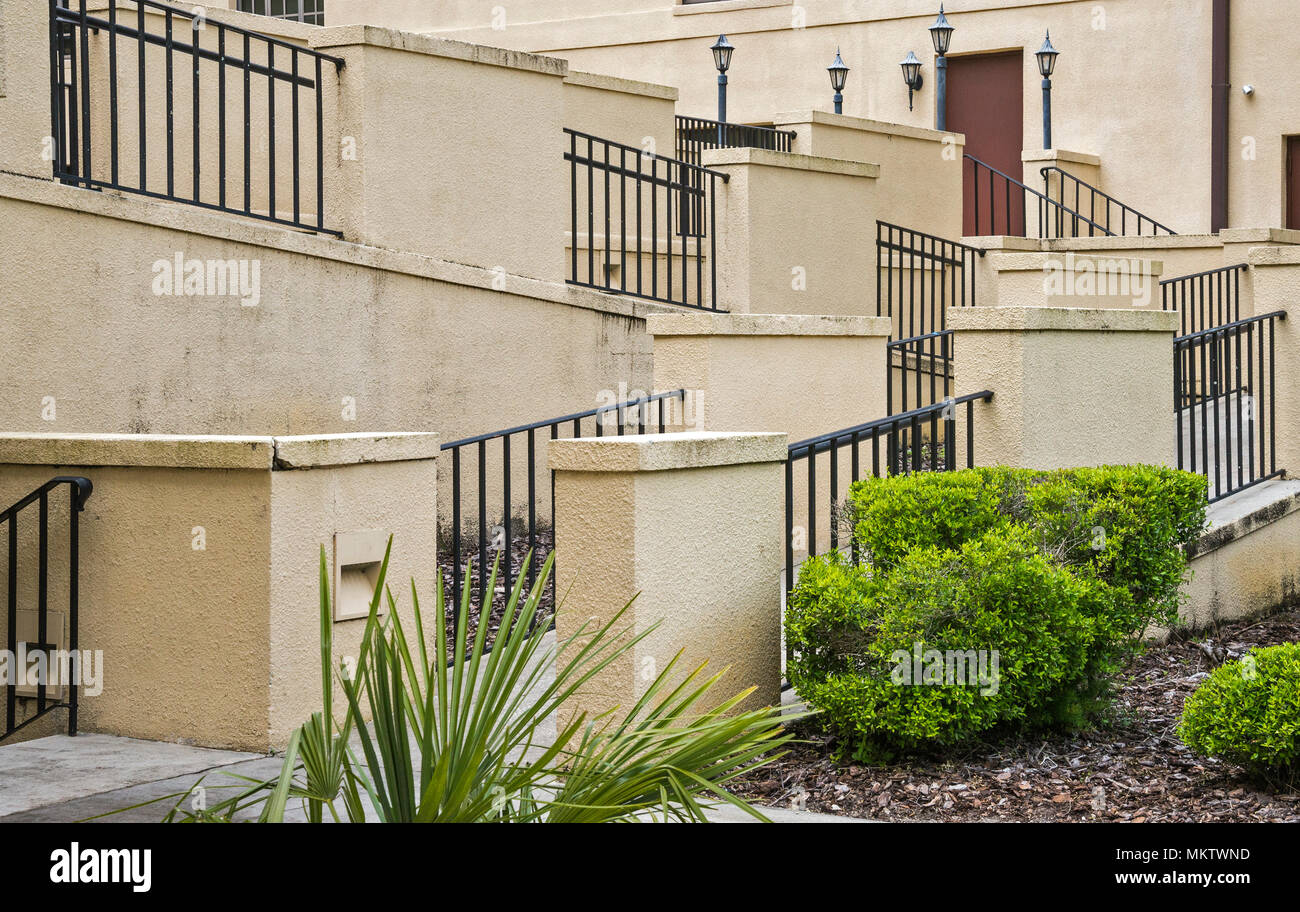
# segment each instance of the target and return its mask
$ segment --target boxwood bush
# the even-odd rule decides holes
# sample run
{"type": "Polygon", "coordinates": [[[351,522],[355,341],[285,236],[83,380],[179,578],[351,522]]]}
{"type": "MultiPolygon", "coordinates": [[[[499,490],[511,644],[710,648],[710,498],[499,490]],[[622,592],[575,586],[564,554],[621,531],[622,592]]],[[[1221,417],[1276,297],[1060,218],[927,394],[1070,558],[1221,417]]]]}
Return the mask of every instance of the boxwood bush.
{"type": "Polygon", "coordinates": [[[1245,768],[1253,775],[1275,785],[1300,785],[1300,644],[1285,644],[1254,650],[1241,660],[1225,663],[1212,673],[1186,701],[1179,731],[1186,744],[1202,756],[1218,758],[1245,768]]]}
{"type": "Polygon", "coordinates": [[[1150,624],[1173,625],[1186,564],[1184,546],[1200,534],[1205,521],[1206,485],[1202,476],[1162,468],[1134,466],[1044,472],[996,468],[871,479],[853,486],[848,503],[859,561],[837,553],[807,560],[787,606],[788,677],[803,698],[866,759],[896,750],[949,743],[1004,725],[1082,726],[1106,704],[1110,680],[1150,624]],[[997,686],[911,686],[899,680],[902,652],[923,656],[932,649],[944,656],[981,650],[998,655],[997,686]]]}

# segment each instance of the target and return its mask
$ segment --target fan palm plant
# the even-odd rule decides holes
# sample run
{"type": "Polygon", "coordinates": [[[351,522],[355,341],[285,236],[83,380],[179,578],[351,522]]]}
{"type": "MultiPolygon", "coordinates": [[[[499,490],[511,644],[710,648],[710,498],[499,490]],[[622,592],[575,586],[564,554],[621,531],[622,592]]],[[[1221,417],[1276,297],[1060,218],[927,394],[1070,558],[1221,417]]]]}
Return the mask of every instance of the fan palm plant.
{"type": "MultiPolygon", "coordinates": [[[[261,821],[282,821],[290,801],[301,800],[308,820],[407,822],[594,822],[651,819],[705,821],[708,806],[725,802],[763,821],[763,814],[726,790],[731,779],[772,761],[790,737],[782,726],[794,717],[774,708],[739,710],[753,687],[718,703],[707,698],[724,673],[707,674],[702,666],[682,671],[680,652],[625,713],[615,706],[597,718],[581,714],[560,724],[553,740],[539,735],[562,705],[651,631],[635,634],[625,619],[627,605],[604,625],[585,625],[556,647],[536,619],[554,565],[551,555],[526,593],[522,572],[508,597],[494,644],[486,646],[487,624],[480,624],[471,643],[467,632],[470,586],[463,594],[452,643],[447,643],[446,604],[441,573],[437,579],[432,649],[428,648],[417,592],[412,582],[413,628],[408,636],[386,583],[388,553],[384,556],[356,662],[339,663],[333,653],[328,571],[323,548],[320,555],[321,709],[293,733],[278,778],[267,781],[240,780],[234,796],[202,812],[185,806],[186,792],[167,815],[169,820],[228,820],[256,816],[261,821]],[[346,697],[341,722],[334,720],[334,681],[346,697]],[[390,608],[380,620],[381,597],[390,608]]],[[[494,592],[497,570],[494,565],[486,591],[494,592]]]]}

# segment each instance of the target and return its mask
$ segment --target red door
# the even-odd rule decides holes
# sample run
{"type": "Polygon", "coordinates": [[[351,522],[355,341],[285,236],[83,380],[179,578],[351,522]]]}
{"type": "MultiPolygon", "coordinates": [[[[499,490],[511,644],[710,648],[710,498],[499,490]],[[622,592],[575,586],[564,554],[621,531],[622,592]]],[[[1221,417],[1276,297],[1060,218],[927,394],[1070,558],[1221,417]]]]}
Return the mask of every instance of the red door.
{"type": "Polygon", "coordinates": [[[1300,136],[1290,136],[1287,141],[1287,193],[1285,219],[1285,227],[1300,230],[1300,136]]]}
{"type": "MultiPolygon", "coordinates": [[[[967,135],[966,154],[1018,182],[1022,179],[1023,109],[1024,70],[1022,52],[952,57],[948,59],[947,106],[947,129],[967,135]]],[[[1035,206],[1034,198],[1026,200],[1020,188],[989,170],[966,161],[964,165],[964,235],[1005,234],[1023,236],[1025,232],[1025,208],[1035,206]]]]}

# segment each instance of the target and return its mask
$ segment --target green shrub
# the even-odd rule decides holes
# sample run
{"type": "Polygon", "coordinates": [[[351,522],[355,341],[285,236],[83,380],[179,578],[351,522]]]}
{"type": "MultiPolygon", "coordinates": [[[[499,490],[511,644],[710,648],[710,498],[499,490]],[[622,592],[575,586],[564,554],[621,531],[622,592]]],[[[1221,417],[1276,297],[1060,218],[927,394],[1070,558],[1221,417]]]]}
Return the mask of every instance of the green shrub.
{"type": "Polygon", "coordinates": [[[1186,744],[1202,756],[1217,758],[1243,767],[1256,776],[1274,784],[1295,785],[1300,779],[1300,644],[1285,644],[1255,650],[1241,660],[1227,663],[1216,669],[1186,701],[1179,731],[1186,744]]]}
{"type": "Polygon", "coordinates": [[[1019,720],[1038,721],[1036,713],[1049,712],[1053,696],[1077,683],[1096,628],[1093,618],[1109,595],[1097,581],[1077,578],[1040,553],[1024,531],[990,534],[950,550],[930,545],[908,553],[890,572],[873,577],[838,554],[812,560],[804,567],[814,584],[795,589],[786,639],[800,654],[790,668],[791,681],[800,695],[843,729],[854,732],[865,758],[882,750],[953,742],[1001,724],[1019,720]],[[958,686],[906,686],[899,681],[926,667],[924,649],[976,662],[981,652],[987,658],[980,677],[964,666],[958,686]]]}
{"type": "Polygon", "coordinates": [[[1081,726],[1107,703],[1110,678],[1151,624],[1174,624],[1186,560],[1184,548],[1205,526],[1205,478],[1168,469],[1136,466],[1046,472],[996,468],[873,479],[854,485],[848,503],[861,564],[837,554],[806,562],[787,609],[786,636],[794,655],[788,667],[792,684],[829,724],[870,751],[952,742],[1005,723],[1081,726]],[[999,650],[1000,685],[996,694],[981,694],[976,687],[901,687],[891,679],[890,655],[917,650],[999,650]]]}

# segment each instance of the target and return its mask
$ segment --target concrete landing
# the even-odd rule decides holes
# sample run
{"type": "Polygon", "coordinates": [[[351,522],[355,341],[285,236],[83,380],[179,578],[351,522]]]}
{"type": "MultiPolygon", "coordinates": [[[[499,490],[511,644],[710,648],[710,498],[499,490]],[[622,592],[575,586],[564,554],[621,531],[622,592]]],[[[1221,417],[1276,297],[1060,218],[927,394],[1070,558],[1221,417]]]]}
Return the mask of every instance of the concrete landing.
{"type": "MultiPolygon", "coordinates": [[[[186,788],[205,772],[268,759],[256,754],[206,749],[179,744],[145,741],[99,734],[84,734],[74,737],[58,735],[0,747],[0,822],[22,819],[72,821],[138,803],[131,801],[102,805],[97,798],[160,783],[170,783],[184,778],[186,788]],[[43,809],[59,808],[53,817],[40,813],[43,809]]],[[[149,817],[135,819],[159,819],[166,812],[153,808],[149,817]]],[[[178,789],[157,789],[154,798],[178,789]]]]}

